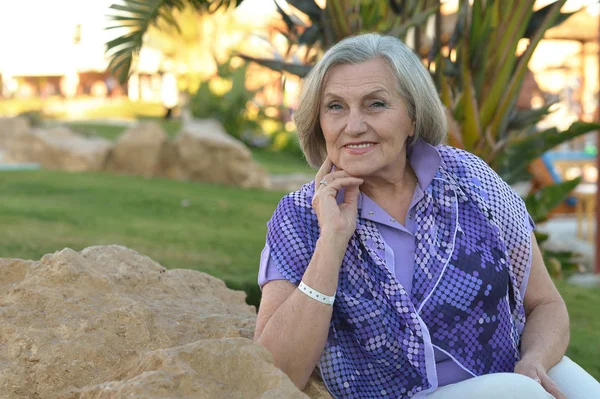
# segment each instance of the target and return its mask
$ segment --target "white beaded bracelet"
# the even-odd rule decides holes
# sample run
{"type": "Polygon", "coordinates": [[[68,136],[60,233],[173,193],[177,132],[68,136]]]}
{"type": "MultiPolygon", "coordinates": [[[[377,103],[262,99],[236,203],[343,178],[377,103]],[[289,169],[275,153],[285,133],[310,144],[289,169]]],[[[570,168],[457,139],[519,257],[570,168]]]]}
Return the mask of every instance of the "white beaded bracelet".
{"type": "Polygon", "coordinates": [[[319,302],[323,303],[327,305],[333,306],[335,298],[335,294],[332,296],[328,296],[308,286],[302,281],[301,281],[298,288],[302,292],[313,299],[317,300],[319,302]]]}

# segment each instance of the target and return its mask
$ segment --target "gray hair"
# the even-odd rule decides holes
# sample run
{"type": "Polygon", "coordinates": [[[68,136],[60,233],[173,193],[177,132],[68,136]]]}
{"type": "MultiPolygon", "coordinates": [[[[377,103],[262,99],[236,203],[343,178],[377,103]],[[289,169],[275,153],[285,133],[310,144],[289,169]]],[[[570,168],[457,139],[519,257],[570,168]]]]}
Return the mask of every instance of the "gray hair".
{"type": "Polygon", "coordinates": [[[384,59],[398,82],[398,91],[405,101],[410,118],[415,124],[415,130],[409,145],[419,137],[434,146],[440,144],[446,136],[447,132],[445,111],[429,73],[415,53],[399,39],[374,33],[370,33],[347,38],[341,41],[327,51],[323,57],[305,78],[301,92],[298,107],[294,113],[294,117],[301,146],[310,165],[318,168],[323,162],[327,154],[325,140],[319,122],[319,113],[324,80],[327,72],[333,66],[343,64],[358,64],[378,58],[384,59]]]}

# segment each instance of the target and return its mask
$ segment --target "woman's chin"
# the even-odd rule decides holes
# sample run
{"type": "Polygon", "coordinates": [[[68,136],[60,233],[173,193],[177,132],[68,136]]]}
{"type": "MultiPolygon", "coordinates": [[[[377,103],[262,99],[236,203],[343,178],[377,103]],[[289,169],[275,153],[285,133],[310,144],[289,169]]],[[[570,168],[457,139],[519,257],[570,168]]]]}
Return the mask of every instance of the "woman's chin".
{"type": "Polygon", "coordinates": [[[352,176],[361,178],[376,175],[382,170],[383,163],[376,158],[366,159],[349,159],[342,156],[341,159],[338,159],[339,163],[336,163],[337,166],[352,176]]]}
{"type": "Polygon", "coordinates": [[[360,178],[363,178],[371,176],[375,174],[376,174],[377,169],[376,171],[373,167],[364,166],[362,167],[360,166],[351,165],[346,168],[343,168],[344,172],[345,171],[352,176],[360,178]]]}

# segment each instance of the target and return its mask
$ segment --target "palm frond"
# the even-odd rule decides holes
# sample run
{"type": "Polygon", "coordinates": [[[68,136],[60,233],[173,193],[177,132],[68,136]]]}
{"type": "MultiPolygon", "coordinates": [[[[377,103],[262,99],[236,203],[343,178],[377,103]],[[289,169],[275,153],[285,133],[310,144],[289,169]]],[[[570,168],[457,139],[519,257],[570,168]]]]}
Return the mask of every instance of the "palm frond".
{"type": "Polygon", "coordinates": [[[106,29],[120,29],[126,31],[118,37],[106,43],[106,53],[109,58],[109,68],[117,77],[121,83],[125,83],[129,76],[134,57],[141,49],[145,35],[149,28],[161,24],[174,28],[179,31],[179,27],[173,15],[174,10],[182,11],[187,6],[191,6],[199,12],[213,12],[220,8],[225,8],[233,5],[237,6],[244,0],[122,0],[109,6],[110,13],[108,17],[110,22],[106,29]]]}
{"type": "Polygon", "coordinates": [[[286,0],[286,2],[302,12],[311,18],[311,20],[319,20],[321,17],[322,10],[317,4],[314,0],[286,0]]]}
{"type": "Polygon", "coordinates": [[[236,55],[245,60],[253,62],[266,67],[272,70],[280,72],[288,72],[294,75],[301,77],[305,77],[309,73],[312,68],[312,65],[308,65],[296,63],[285,62],[281,60],[269,59],[258,58],[239,53],[236,55]]]}

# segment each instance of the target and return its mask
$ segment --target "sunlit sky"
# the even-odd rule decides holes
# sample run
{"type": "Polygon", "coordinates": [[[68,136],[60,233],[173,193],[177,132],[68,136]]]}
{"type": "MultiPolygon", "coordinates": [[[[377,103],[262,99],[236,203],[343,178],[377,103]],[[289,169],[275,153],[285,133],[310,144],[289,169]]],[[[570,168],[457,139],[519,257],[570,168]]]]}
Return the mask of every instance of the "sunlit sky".
{"type": "MultiPolygon", "coordinates": [[[[80,68],[90,67],[97,68],[104,65],[104,44],[111,36],[111,32],[104,30],[108,22],[105,16],[109,6],[115,0],[22,0],[14,1],[0,0],[0,70],[14,70],[18,69],[18,73],[24,75],[40,69],[39,60],[44,60],[43,69],[49,74],[64,70],[65,59],[77,59],[80,68]],[[81,44],[77,47],[73,46],[74,29],[77,24],[82,24],[81,44]]],[[[275,10],[272,0],[246,0],[237,11],[243,18],[255,21],[275,10]]]]}
{"type": "Polygon", "coordinates": [[[104,13],[111,1],[107,0],[30,0],[8,1],[0,0],[0,50],[2,54],[0,58],[0,68],[15,67],[27,70],[34,70],[38,68],[40,60],[44,60],[45,68],[51,71],[55,69],[61,69],[65,58],[70,58],[74,49],[72,42],[76,23],[85,26],[86,34],[79,49],[80,59],[92,65],[103,62],[103,45],[105,37],[103,29],[105,25],[104,13]]]}
{"type": "MultiPolygon", "coordinates": [[[[79,68],[100,68],[104,63],[104,44],[111,34],[103,29],[107,23],[105,16],[109,6],[115,0],[20,0],[16,1],[0,0],[0,71],[18,70],[18,74],[27,74],[43,68],[49,74],[63,70],[66,59],[76,59],[79,68]],[[76,24],[82,24],[82,40],[79,46],[73,46],[72,40],[76,24]],[[38,65],[42,59],[44,65],[38,65]]],[[[275,10],[273,0],[245,0],[236,13],[244,20],[257,21],[268,18],[275,10]]],[[[572,9],[595,2],[596,0],[567,0],[567,6],[572,9]]],[[[552,0],[540,0],[540,3],[547,3],[552,0]]],[[[459,0],[453,0],[446,3],[455,3],[459,0]]]]}

